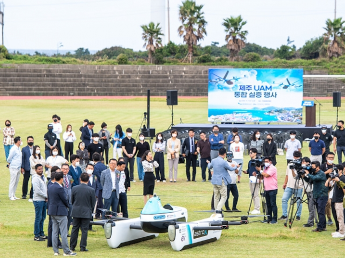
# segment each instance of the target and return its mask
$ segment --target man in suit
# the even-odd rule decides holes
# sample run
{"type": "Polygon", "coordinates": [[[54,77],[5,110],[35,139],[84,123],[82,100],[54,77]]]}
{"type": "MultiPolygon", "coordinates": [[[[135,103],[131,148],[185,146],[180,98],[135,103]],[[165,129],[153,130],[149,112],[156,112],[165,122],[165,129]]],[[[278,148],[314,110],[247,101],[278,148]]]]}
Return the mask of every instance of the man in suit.
{"type": "MultiPolygon", "coordinates": [[[[92,164],[88,164],[86,168],[86,173],[88,174],[89,178],[88,184],[87,185],[91,187],[95,190],[96,203],[95,206],[97,205],[98,195],[99,194],[100,182],[98,178],[94,175],[93,176],[94,169],[94,165],[92,164]]],[[[92,225],[90,225],[88,229],[92,231],[92,225]]],[[[95,209],[95,207],[93,207],[93,212],[95,209]]],[[[94,218],[90,219],[93,220],[93,219],[94,218]]]]}
{"type": "Polygon", "coordinates": [[[72,176],[67,174],[69,173],[69,168],[68,164],[62,164],[61,169],[63,173],[63,184],[64,190],[67,196],[67,199],[69,204],[68,211],[68,217],[67,215],[68,221],[67,232],[69,232],[69,230],[72,220],[71,212],[72,208],[71,196],[72,182],[72,176]]]}
{"type": "MultiPolygon", "coordinates": [[[[28,184],[30,177],[30,169],[31,171],[30,162],[30,156],[32,155],[33,151],[34,140],[33,136],[28,136],[27,139],[27,146],[23,148],[22,149],[22,161],[21,172],[23,175],[24,176],[22,188],[22,199],[26,199],[26,197],[28,190],[28,184]]],[[[31,186],[30,194],[30,198],[29,201],[33,199],[33,187],[31,186]]]]}
{"type": "MultiPolygon", "coordinates": [[[[93,160],[95,164],[94,167],[93,175],[96,176],[97,179],[99,183],[101,183],[100,182],[102,171],[106,170],[107,168],[101,161],[102,156],[98,153],[94,153],[92,157],[93,160]]],[[[101,211],[98,209],[103,209],[102,185],[100,184],[97,186],[99,187],[97,196],[98,196],[97,204],[96,217],[97,218],[99,218],[101,214],[101,211]]]]}
{"type": "Polygon", "coordinates": [[[77,186],[72,189],[72,209],[73,225],[70,242],[70,246],[72,251],[74,251],[77,243],[79,228],[81,229],[82,235],[80,243],[80,251],[89,251],[86,249],[87,241],[87,237],[89,226],[90,221],[92,217],[92,213],[96,202],[95,194],[95,190],[87,185],[89,181],[89,175],[86,173],[81,173],[81,184],[77,186]]]}
{"type": "Polygon", "coordinates": [[[68,210],[67,210],[69,206],[66,194],[62,185],[63,183],[63,172],[55,172],[55,181],[48,189],[48,201],[49,199],[48,213],[51,217],[52,222],[53,226],[52,239],[54,255],[59,255],[58,242],[58,237],[59,229],[61,236],[62,242],[62,246],[65,256],[73,256],[77,255],[68,248],[67,233],[67,225],[68,219],[67,221],[68,210]]]}
{"type": "Polygon", "coordinates": [[[93,123],[95,122],[91,121],[89,122],[88,122],[87,126],[85,126],[82,130],[82,142],[84,142],[85,146],[86,149],[88,146],[92,141],[93,128],[95,124],[93,123]]]}
{"type": "MultiPolygon", "coordinates": [[[[112,211],[116,213],[119,200],[119,189],[120,171],[116,170],[117,163],[116,159],[110,159],[109,164],[109,168],[102,172],[101,177],[101,184],[103,189],[102,194],[102,196],[104,200],[104,209],[105,209],[109,210],[111,206],[112,207],[112,211]]],[[[104,213],[103,214],[103,218],[105,218],[104,213]]]]}
{"type": "Polygon", "coordinates": [[[77,154],[72,154],[71,157],[71,163],[72,163],[70,167],[69,166],[69,170],[68,174],[72,177],[73,181],[72,186],[73,187],[77,185],[79,185],[80,176],[82,172],[82,171],[79,165],[79,156],[75,155],[77,154]]]}
{"type": "Polygon", "coordinates": [[[186,160],[186,171],[187,181],[190,181],[190,169],[191,163],[193,168],[192,181],[196,182],[195,178],[196,174],[196,164],[198,152],[197,151],[197,142],[194,137],[195,133],[193,129],[189,129],[189,137],[184,140],[182,147],[182,153],[184,158],[185,156],[186,160]]]}

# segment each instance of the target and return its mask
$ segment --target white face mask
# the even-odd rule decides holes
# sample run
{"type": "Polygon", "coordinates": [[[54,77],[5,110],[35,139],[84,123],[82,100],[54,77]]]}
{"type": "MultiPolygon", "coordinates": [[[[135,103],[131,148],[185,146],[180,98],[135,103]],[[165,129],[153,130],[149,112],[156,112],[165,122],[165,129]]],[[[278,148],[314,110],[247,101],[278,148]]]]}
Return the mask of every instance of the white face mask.
{"type": "Polygon", "coordinates": [[[333,164],[333,160],[327,160],[327,163],[332,164],[333,164]]]}
{"type": "Polygon", "coordinates": [[[76,162],[75,165],[76,166],[78,167],[80,164],[79,162],[76,162]]]}
{"type": "Polygon", "coordinates": [[[269,167],[270,165],[271,164],[266,162],[264,163],[265,167],[269,167]]]}
{"type": "Polygon", "coordinates": [[[89,169],[87,171],[88,176],[89,175],[93,174],[93,170],[89,169]]]}
{"type": "Polygon", "coordinates": [[[146,138],[143,137],[139,137],[139,140],[142,141],[146,138]]]}
{"type": "Polygon", "coordinates": [[[290,135],[291,140],[292,139],[295,139],[295,135],[290,135]]]}
{"type": "Polygon", "coordinates": [[[21,142],[20,145],[21,147],[23,144],[23,142],[21,142]]]}
{"type": "Polygon", "coordinates": [[[100,141],[99,140],[99,137],[95,137],[94,140],[96,142],[100,141]]]}
{"type": "Polygon", "coordinates": [[[40,150],[36,150],[36,154],[40,154],[40,150]]]}
{"type": "Polygon", "coordinates": [[[52,156],[55,156],[59,154],[57,153],[59,152],[55,151],[51,153],[54,155],[52,156]]]}
{"type": "Polygon", "coordinates": [[[322,130],[322,134],[323,132],[325,135],[326,131],[327,130],[322,130]]]}
{"type": "Polygon", "coordinates": [[[157,137],[159,138],[157,139],[162,140],[162,137],[160,136],[157,137]]]}
{"type": "Polygon", "coordinates": [[[68,128],[69,133],[72,129],[70,128],[68,128]]]}
{"type": "Polygon", "coordinates": [[[132,136],[132,133],[127,133],[127,136],[130,137],[132,136]]]}
{"type": "Polygon", "coordinates": [[[178,135],[176,134],[172,134],[172,137],[176,137],[178,135]]]}
{"type": "Polygon", "coordinates": [[[256,138],[260,138],[260,134],[256,134],[256,138]]]}

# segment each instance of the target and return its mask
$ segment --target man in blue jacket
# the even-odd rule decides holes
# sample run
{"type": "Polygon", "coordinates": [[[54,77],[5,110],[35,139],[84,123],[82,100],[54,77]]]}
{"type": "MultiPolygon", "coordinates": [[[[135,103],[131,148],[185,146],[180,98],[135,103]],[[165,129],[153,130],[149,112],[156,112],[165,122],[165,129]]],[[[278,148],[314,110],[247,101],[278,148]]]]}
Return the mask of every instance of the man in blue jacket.
{"type": "Polygon", "coordinates": [[[224,159],[226,156],[226,149],[222,147],[219,150],[219,156],[211,161],[212,162],[207,161],[209,170],[213,168],[212,177],[211,181],[213,185],[214,195],[214,206],[216,210],[216,213],[221,213],[221,210],[225,203],[227,198],[227,185],[231,183],[231,179],[228,170],[231,171],[236,169],[236,165],[230,166],[229,163],[224,159]]]}
{"type": "Polygon", "coordinates": [[[66,194],[63,187],[63,172],[56,172],[55,179],[56,183],[52,184],[48,189],[48,198],[49,200],[48,213],[51,217],[53,226],[52,239],[53,245],[54,255],[59,255],[58,242],[58,237],[59,229],[61,236],[62,242],[62,246],[65,256],[75,256],[76,254],[71,251],[68,246],[67,235],[67,225],[68,219],[67,221],[68,209],[69,205],[66,194]]]}
{"type": "Polygon", "coordinates": [[[88,146],[91,142],[92,144],[92,139],[93,129],[94,125],[95,125],[93,121],[90,121],[82,130],[82,142],[84,142],[86,150],[88,146]]]}
{"type": "Polygon", "coordinates": [[[214,125],[212,129],[213,132],[214,133],[209,136],[209,140],[211,148],[211,154],[210,152],[211,160],[218,157],[218,150],[219,152],[220,148],[223,148],[224,144],[224,139],[223,134],[219,132],[219,128],[218,125],[214,125]]]}
{"type": "Polygon", "coordinates": [[[82,171],[79,165],[79,161],[80,159],[78,155],[74,154],[72,155],[71,156],[71,162],[72,164],[70,165],[68,175],[72,176],[73,181],[72,186],[73,187],[77,185],[79,185],[80,177],[82,173],[82,171]]]}
{"type": "MultiPolygon", "coordinates": [[[[26,197],[28,190],[28,184],[30,177],[30,173],[31,169],[30,164],[30,156],[32,155],[33,151],[34,140],[33,136],[28,136],[27,139],[27,146],[23,148],[22,149],[22,161],[21,172],[24,176],[22,188],[22,199],[26,199],[26,197]]],[[[29,201],[33,199],[33,188],[31,185],[30,197],[29,201]]]]}

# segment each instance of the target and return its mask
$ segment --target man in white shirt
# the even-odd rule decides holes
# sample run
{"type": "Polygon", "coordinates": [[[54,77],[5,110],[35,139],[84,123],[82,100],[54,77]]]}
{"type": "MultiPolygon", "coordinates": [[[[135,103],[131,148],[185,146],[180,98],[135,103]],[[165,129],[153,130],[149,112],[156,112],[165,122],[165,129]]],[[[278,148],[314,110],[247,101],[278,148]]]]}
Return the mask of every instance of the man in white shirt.
{"type": "Polygon", "coordinates": [[[56,135],[57,141],[57,146],[59,151],[59,155],[63,156],[62,147],[61,149],[60,135],[62,132],[62,127],[60,121],[61,118],[55,114],[55,115],[52,116],[53,122],[53,133],[57,134],[56,135]]]}
{"type": "Polygon", "coordinates": [[[292,130],[291,132],[290,130],[290,139],[285,142],[284,146],[286,153],[287,164],[289,164],[293,159],[293,155],[294,151],[298,151],[301,152],[301,144],[299,140],[297,139],[296,138],[296,131],[292,130]]]}
{"type": "Polygon", "coordinates": [[[22,159],[22,153],[20,147],[22,144],[21,138],[18,136],[14,138],[14,144],[12,148],[10,150],[7,160],[8,164],[7,167],[9,167],[10,173],[9,196],[10,200],[15,200],[20,199],[15,196],[15,194],[19,180],[21,171],[22,159]]]}
{"type": "Polygon", "coordinates": [[[128,218],[127,198],[127,196],[126,194],[127,190],[130,191],[130,183],[130,179],[128,174],[126,175],[125,171],[126,165],[123,161],[119,161],[116,169],[120,172],[119,191],[119,203],[121,206],[121,211],[124,218],[128,218]]]}

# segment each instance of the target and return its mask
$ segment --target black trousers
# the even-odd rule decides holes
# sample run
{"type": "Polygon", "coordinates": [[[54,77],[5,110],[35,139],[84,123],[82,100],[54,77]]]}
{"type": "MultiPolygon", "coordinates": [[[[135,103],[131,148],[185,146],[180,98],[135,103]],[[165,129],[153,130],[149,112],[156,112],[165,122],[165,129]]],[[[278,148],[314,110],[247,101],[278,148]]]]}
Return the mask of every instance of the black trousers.
{"type": "Polygon", "coordinates": [[[57,139],[57,143],[56,147],[58,148],[58,154],[61,155],[62,155],[61,143],[60,139],[57,139]]]}
{"type": "Polygon", "coordinates": [[[336,230],[338,233],[339,229],[339,223],[337,219],[337,216],[335,208],[335,203],[333,202],[331,202],[331,207],[332,213],[336,226],[336,230]]]}
{"type": "Polygon", "coordinates": [[[208,180],[211,180],[211,172],[208,168],[208,163],[206,162],[207,160],[211,161],[211,158],[209,157],[207,158],[201,158],[201,162],[202,178],[204,180],[206,180],[206,170],[208,170],[208,180]]]}
{"type": "Polygon", "coordinates": [[[239,199],[238,189],[236,184],[228,184],[227,187],[227,199],[225,203],[225,206],[227,210],[230,210],[229,205],[229,201],[230,191],[233,196],[233,202],[232,209],[237,209],[238,197],[239,199]]]}
{"type": "Polygon", "coordinates": [[[120,210],[123,214],[123,217],[126,218],[128,218],[128,212],[127,201],[127,197],[126,193],[121,193],[119,194],[119,198],[118,213],[120,210]],[[121,210],[120,208],[121,206],[121,210]]]}
{"type": "Polygon", "coordinates": [[[278,189],[274,190],[265,191],[265,196],[266,200],[267,210],[266,215],[269,215],[268,220],[275,221],[277,221],[277,216],[278,218],[277,211],[276,198],[277,194],[277,190],[278,189]]]}
{"type": "Polygon", "coordinates": [[[96,214],[96,218],[98,218],[102,217],[102,212],[98,209],[103,209],[103,205],[102,190],[99,190],[99,193],[97,199],[97,205],[96,214]]]}
{"type": "Polygon", "coordinates": [[[103,153],[103,157],[107,165],[108,165],[109,157],[109,148],[108,147],[104,147],[103,153]]]}
{"type": "Polygon", "coordinates": [[[69,161],[71,161],[70,158],[70,157],[73,153],[73,142],[65,142],[65,159],[69,161]]]}
{"type": "Polygon", "coordinates": [[[72,208],[72,204],[69,204],[68,213],[67,220],[68,218],[67,232],[69,235],[69,230],[70,226],[73,221],[72,217],[71,216],[72,208]]]}
{"type": "MultiPolygon", "coordinates": [[[[52,222],[50,214],[49,216],[48,231],[47,247],[52,247],[52,222]]],[[[58,239],[58,246],[61,246],[62,245],[59,236],[58,239]]],[[[60,231],[59,234],[57,235],[60,235],[60,231]]]]}
{"type": "Polygon", "coordinates": [[[74,217],[73,220],[73,226],[70,241],[70,249],[75,250],[75,248],[77,244],[79,229],[81,229],[82,237],[81,235],[80,248],[82,249],[86,249],[87,243],[88,230],[89,228],[90,218],[78,218],[74,217]]]}
{"type": "MultiPolygon", "coordinates": [[[[22,188],[22,197],[26,197],[28,190],[28,185],[30,177],[30,170],[28,171],[25,170],[24,175],[23,183],[22,188]]],[[[31,200],[33,197],[33,192],[32,183],[31,185],[30,196],[31,200]]]]}
{"type": "Polygon", "coordinates": [[[194,155],[190,153],[186,156],[186,172],[187,180],[190,180],[190,169],[191,163],[193,168],[192,181],[195,181],[196,171],[196,167],[197,155],[194,155]]]}
{"type": "Polygon", "coordinates": [[[125,161],[126,165],[127,168],[129,168],[130,176],[130,180],[132,181],[134,180],[134,176],[133,171],[134,173],[134,166],[135,158],[134,156],[131,158],[126,157],[128,156],[124,156],[125,161]],[[128,167],[128,163],[129,163],[129,167],[128,167]]]}
{"type": "Polygon", "coordinates": [[[166,180],[165,176],[164,167],[164,153],[162,152],[156,152],[154,158],[154,159],[159,165],[159,167],[155,168],[156,180],[160,180],[161,181],[166,180]]]}

